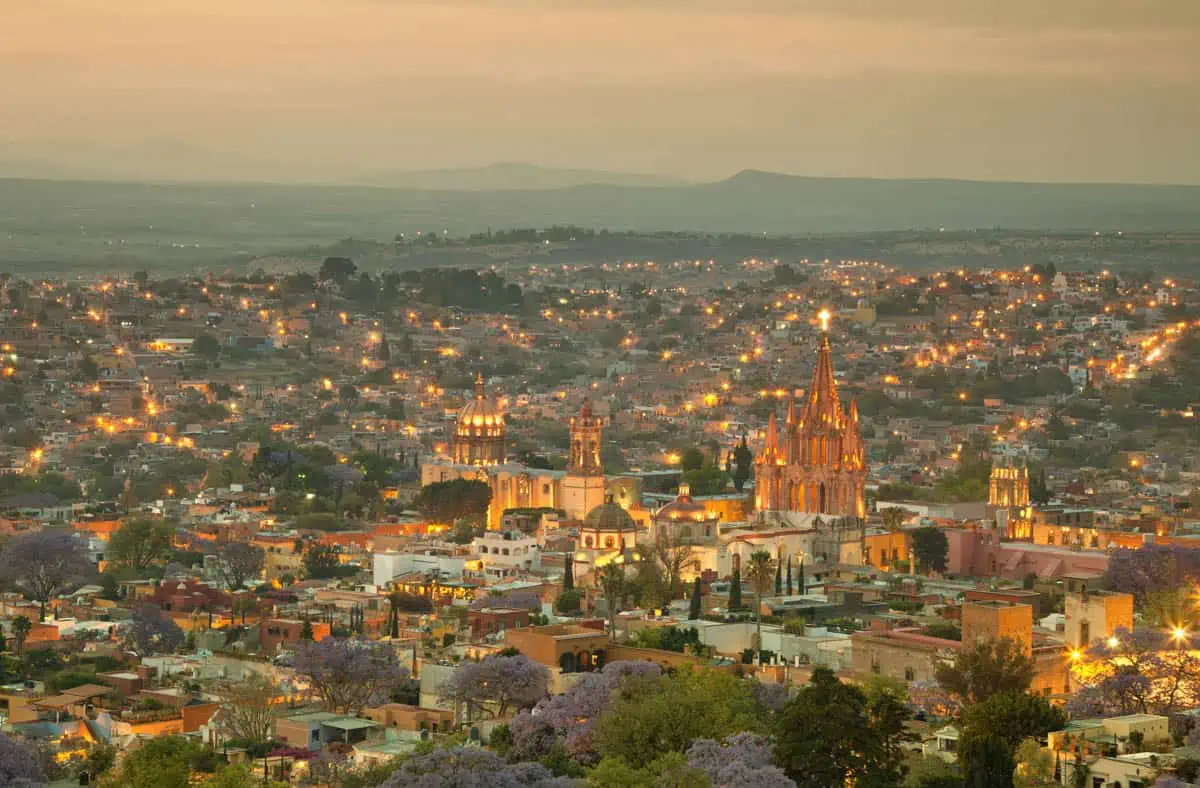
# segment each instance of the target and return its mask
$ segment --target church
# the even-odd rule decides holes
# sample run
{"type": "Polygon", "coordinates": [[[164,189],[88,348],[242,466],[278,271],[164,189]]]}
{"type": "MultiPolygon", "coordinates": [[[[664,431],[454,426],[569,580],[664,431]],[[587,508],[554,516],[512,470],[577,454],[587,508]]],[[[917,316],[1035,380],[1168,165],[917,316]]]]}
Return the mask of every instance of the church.
{"type": "Polygon", "coordinates": [[[755,461],[755,506],[764,519],[795,525],[808,522],[820,515],[825,521],[834,518],[866,518],[865,492],[866,464],[856,399],[851,401],[848,411],[843,409],[838,393],[827,329],[829,313],[821,312],[822,327],[816,365],[803,410],[798,413],[794,399],[790,401],[781,436],[774,412],[769,417],[763,450],[755,461]]]}
{"type": "Polygon", "coordinates": [[[423,465],[421,469],[421,485],[460,479],[485,481],[491,489],[492,496],[487,515],[487,529],[499,530],[505,510],[542,508],[562,510],[568,520],[583,521],[587,515],[606,501],[606,480],[600,458],[600,450],[603,419],[594,413],[589,401],[585,399],[577,415],[570,420],[570,454],[566,471],[528,467],[508,459],[504,416],[497,402],[487,395],[485,379],[480,374],[476,381],[474,399],[459,412],[448,456],[423,465]]]}

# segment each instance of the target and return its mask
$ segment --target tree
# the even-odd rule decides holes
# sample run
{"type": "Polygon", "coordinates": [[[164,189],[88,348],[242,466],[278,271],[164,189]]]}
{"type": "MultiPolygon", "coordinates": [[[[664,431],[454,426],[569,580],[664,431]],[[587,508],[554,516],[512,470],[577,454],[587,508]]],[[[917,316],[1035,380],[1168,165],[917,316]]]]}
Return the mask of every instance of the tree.
{"type": "Polygon", "coordinates": [[[580,613],[583,594],[579,591],[573,589],[564,591],[560,593],[555,602],[555,611],[562,615],[577,615],[580,613]]]}
{"type": "Polygon", "coordinates": [[[626,579],[624,569],[622,565],[610,562],[600,568],[597,580],[605,600],[608,619],[609,637],[615,639],[616,633],[616,616],[619,611],[620,601],[624,595],[626,588],[626,579]]]}
{"type": "Polygon", "coordinates": [[[1107,589],[1133,594],[1137,608],[1143,606],[1152,592],[1192,585],[1200,578],[1200,549],[1168,545],[1144,545],[1137,549],[1118,549],[1111,556],[1109,566],[1104,578],[1104,584],[1107,589]]]}
{"type": "Polygon", "coordinates": [[[520,708],[532,706],[546,694],[550,676],[548,669],[521,654],[510,656],[495,654],[478,661],[461,664],[439,689],[441,699],[448,702],[465,704],[470,719],[472,709],[487,704],[496,705],[495,716],[502,719],[512,707],[520,708]]]}
{"type": "Polygon", "coordinates": [[[778,596],[782,595],[783,591],[782,564],[776,561],[775,574],[775,595],[778,596]]]}
{"type": "Polygon", "coordinates": [[[340,554],[334,547],[322,544],[318,542],[313,542],[304,550],[303,559],[306,575],[313,579],[322,579],[339,576],[342,568],[339,556],[340,554]]]}
{"type": "Polygon", "coordinates": [[[792,559],[790,553],[787,558],[786,581],[786,593],[789,597],[793,595],[792,559]]]}
{"type": "Polygon", "coordinates": [[[692,471],[701,469],[705,464],[705,458],[703,453],[698,447],[688,447],[681,453],[680,464],[681,470],[684,472],[692,471]]]}
{"type": "Polygon", "coordinates": [[[113,532],[108,543],[107,556],[111,561],[125,565],[137,572],[142,572],[154,564],[165,560],[171,549],[173,529],[168,521],[156,518],[137,517],[125,519],[117,530],[113,532]]]}
{"type": "Polygon", "coordinates": [[[306,618],[303,622],[300,634],[301,640],[311,641],[315,641],[315,634],[310,620],[306,618]]]}
{"type": "Polygon", "coordinates": [[[15,643],[15,652],[18,656],[22,653],[25,642],[32,629],[32,623],[27,616],[21,615],[14,618],[12,626],[15,643]]]}
{"type": "Polygon", "coordinates": [[[742,594],[740,568],[735,566],[730,585],[728,604],[730,610],[740,610],[742,607],[742,594]]]}
{"type": "Polygon", "coordinates": [[[959,739],[957,751],[959,761],[965,776],[965,785],[969,788],[1013,788],[1013,777],[1016,764],[1012,754],[1003,741],[994,737],[959,739]]]}
{"type": "Polygon", "coordinates": [[[355,385],[350,383],[345,383],[340,386],[338,390],[338,398],[341,403],[348,406],[354,406],[359,400],[359,391],[355,385]]]}
{"type": "Polygon", "coordinates": [[[921,568],[927,571],[942,572],[946,570],[949,544],[947,536],[939,529],[932,526],[915,529],[912,533],[912,554],[917,560],[921,568]]]}
{"type": "Polygon", "coordinates": [[[1200,638],[1182,629],[1165,631],[1148,629],[1127,630],[1119,627],[1109,639],[1096,641],[1072,662],[1073,679],[1083,688],[1067,702],[1072,713],[1107,716],[1140,713],[1168,715],[1195,706],[1200,700],[1200,658],[1197,654],[1200,638]]]}
{"type": "Polygon", "coordinates": [[[756,606],[755,610],[756,628],[756,649],[761,649],[761,612],[763,595],[770,587],[776,568],[776,562],[768,551],[756,551],[750,555],[747,576],[756,593],[756,606]]]}
{"type": "Polygon", "coordinates": [[[563,587],[564,591],[570,591],[574,589],[573,558],[573,554],[566,555],[563,583],[563,587]]]}
{"type": "Polygon", "coordinates": [[[565,788],[573,782],[555,777],[546,767],[536,763],[507,763],[496,753],[477,747],[457,747],[435,750],[428,754],[409,757],[379,788],[514,788],[565,788]]]}
{"type": "Polygon", "coordinates": [[[197,336],[194,340],[191,349],[197,355],[209,361],[212,361],[218,358],[221,348],[219,341],[210,334],[205,333],[197,336]]]}
{"type": "Polygon", "coordinates": [[[959,745],[960,755],[969,785],[1012,785],[1017,747],[1027,738],[1041,739],[1049,732],[1062,729],[1067,720],[1067,715],[1044,698],[1021,691],[1007,691],[998,693],[967,708],[959,721],[960,733],[959,745]],[[1001,773],[1000,782],[994,782],[1001,773]]]}
{"type": "Polygon", "coordinates": [[[654,542],[646,552],[647,558],[660,568],[669,601],[678,598],[682,591],[682,571],[693,559],[695,551],[693,545],[683,538],[678,530],[661,529],[654,542]]]}
{"type": "Polygon", "coordinates": [[[619,661],[604,665],[601,671],[582,674],[564,693],[543,698],[532,710],[519,713],[510,724],[511,750],[508,754],[511,759],[540,759],[547,755],[555,745],[561,744],[576,762],[586,765],[594,764],[599,758],[594,737],[594,726],[607,709],[616,689],[630,676],[661,676],[661,669],[653,663],[641,661],[619,661]]]}
{"type": "Polygon", "coordinates": [[[146,740],[136,749],[132,749],[121,759],[119,768],[104,775],[99,784],[103,788],[188,788],[191,772],[205,766],[210,772],[215,764],[215,755],[196,741],[180,736],[162,736],[146,740]]]}
{"type": "Polygon", "coordinates": [[[803,559],[801,559],[798,569],[798,583],[797,587],[798,593],[802,596],[806,595],[806,582],[803,559]]]}
{"type": "Polygon", "coordinates": [[[151,604],[142,604],[134,611],[129,636],[138,654],[143,657],[159,653],[173,653],[183,645],[186,638],[182,630],[156,606],[151,604]]]}
{"type": "Polygon", "coordinates": [[[1027,654],[1021,642],[1010,638],[980,640],[959,649],[952,663],[939,665],[935,671],[935,678],[942,687],[955,696],[964,704],[978,704],[999,693],[1010,692],[1026,692],[1031,685],[1034,673],[1034,663],[1032,657],[1027,654]]]}
{"type": "Polygon", "coordinates": [[[44,619],[46,606],[51,599],[85,582],[93,573],[93,568],[80,541],[71,532],[54,529],[45,529],[20,533],[12,537],[0,553],[0,566],[4,567],[8,582],[40,605],[39,620],[44,619]]]}
{"type": "Polygon", "coordinates": [[[890,531],[894,531],[899,529],[908,515],[908,511],[899,507],[886,507],[881,512],[882,519],[884,527],[890,531]]]}
{"type": "Polygon", "coordinates": [[[757,703],[752,690],[754,682],[725,673],[703,670],[682,670],[673,676],[632,676],[621,682],[595,728],[595,739],[600,756],[621,758],[636,768],[644,767],[666,752],[683,753],[698,738],[718,739],[745,731],[763,732],[765,713],[757,703]]]}
{"type": "Polygon", "coordinates": [[[344,287],[348,281],[357,271],[357,267],[353,261],[348,258],[331,256],[324,259],[318,271],[318,279],[323,282],[332,281],[340,287],[344,287]]]}
{"type": "Polygon", "coordinates": [[[259,744],[263,744],[270,740],[274,729],[274,723],[280,708],[278,686],[273,679],[261,673],[250,672],[243,681],[230,685],[221,692],[223,712],[219,718],[222,733],[228,738],[259,744]]]}
{"type": "Polygon", "coordinates": [[[875,721],[866,695],[856,687],[842,683],[828,668],[817,667],[808,683],[781,711],[776,721],[776,760],[800,788],[825,788],[829,786],[847,784],[888,786],[900,784],[903,774],[901,766],[894,754],[905,736],[903,706],[894,707],[890,699],[887,708],[875,721]]]}
{"type": "Polygon", "coordinates": [[[327,637],[319,641],[300,644],[295,659],[295,670],[308,678],[313,691],[327,710],[331,712],[353,714],[358,713],[363,707],[381,702],[389,696],[392,687],[406,680],[410,674],[394,649],[388,644],[361,640],[327,637]]]}
{"type": "Polygon", "coordinates": [[[721,742],[710,739],[699,739],[693,742],[686,752],[688,765],[703,772],[714,786],[753,786],[757,788],[795,788],[796,783],[773,763],[771,742],[766,737],[752,733],[740,733],[729,737],[721,742]]]}
{"type": "Polygon", "coordinates": [[[34,788],[45,784],[46,777],[35,749],[0,731],[0,786],[10,786],[14,788],[34,788]]]}
{"type": "Polygon", "coordinates": [[[446,482],[437,482],[424,486],[413,500],[413,506],[430,519],[442,523],[451,523],[459,519],[484,518],[491,500],[491,488],[487,483],[479,480],[457,479],[446,482]]]}
{"type": "Polygon", "coordinates": [[[1047,788],[1059,784],[1054,780],[1055,756],[1035,739],[1027,738],[1018,747],[1015,754],[1016,767],[1013,776],[1014,788],[1047,788]]]}
{"type": "Polygon", "coordinates": [[[692,594],[690,600],[688,620],[696,620],[700,618],[703,612],[702,605],[702,585],[700,577],[695,577],[693,584],[692,594]]]}
{"type": "Polygon", "coordinates": [[[754,457],[747,444],[746,437],[744,436],[734,452],[734,467],[732,475],[734,486],[738,493],[742,493],[745,483],[751,478],[753,471],[754,457]]]}
{"type": "Polygon", "coordinates": [[[265,553],[263,549],[245,542],[231,541],[223,544],[217,551],[219,559],[217,563],[218,571],[225,586],[232,592],[242,588],[247,580],[260,574],[264,565],[265,553]]]}
{"type": "Polygon", "coordinates": [[[687,483],[691,494],[701,496],[722,494],[726,491],[729,480],[728,474],[720,468],[711,464],[707,464],[699,468],[686,471],[682,474],[683,481],[687,483]]]}

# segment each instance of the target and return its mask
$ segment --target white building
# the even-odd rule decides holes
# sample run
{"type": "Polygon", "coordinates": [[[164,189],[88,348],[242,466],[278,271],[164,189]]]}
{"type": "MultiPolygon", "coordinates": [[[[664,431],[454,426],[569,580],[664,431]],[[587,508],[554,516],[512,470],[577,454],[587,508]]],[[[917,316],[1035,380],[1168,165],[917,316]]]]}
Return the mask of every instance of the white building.
{"type": "Polygon", "coordinates": [[[412,573],[438,574],[441,579],[457,579],[462,577],[466,557],[441,554],[431,551],[424,553],[417,553],[393,551],[374,552],[373,563],[373,581],[375,586],[384,587],[396,577],[412,573]]]}
{"type": "Polygon", "coordinates": [[[483,536],[477,537],[472,541],[472,557],[480,562],[480,570],[486,574],[502,577],[517,571],[537,570],[541,565],[541,550],[537,539],[518,531],[486,531],[483,536]]]}

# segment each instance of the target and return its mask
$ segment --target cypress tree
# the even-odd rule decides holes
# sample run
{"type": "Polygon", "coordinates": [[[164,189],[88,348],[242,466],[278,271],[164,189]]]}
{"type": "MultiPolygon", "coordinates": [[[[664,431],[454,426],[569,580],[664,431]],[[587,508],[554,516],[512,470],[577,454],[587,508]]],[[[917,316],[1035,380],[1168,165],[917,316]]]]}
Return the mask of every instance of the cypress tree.
{"type": "Polygon", "coordinates": [[[806,594],[806,587],[804,567],[803,559],[799,562],[798,573],[798,593],[802,596],[806,594]]]}
{"type": "Polygon", "coordinates": [[[775,595],[778,596],[782,594],[783,587],[782,576],[782,567],[778,562],[776,567],[775,588],[775,595]]]}
{"type": "Polygon", "coordinates": [[[565,570],[563,582],[563,590],[568,591],[573,590],[574,586],[573,569],[573,555],[568,555],[565,564],[565,570]]]}
{"type": "Polygon", "coordinates": [[[742,608],[742,601],[740,568],[735,568],[732,577],[729,594],[729,610],[738,610],[742,608]]]}
{"type": "Polygon", "coordinates": [[[702,613],[702,586],[700,577],[696,577],[694,581],[690,603],[688,620],[695,620],[699,619],[702,613]]]}
{"type": "Polygon", "coordinates": [[[793,594],[792,560],[790,554],[787,561],[786,578],[786,590],[788,597],[793,594]]]}

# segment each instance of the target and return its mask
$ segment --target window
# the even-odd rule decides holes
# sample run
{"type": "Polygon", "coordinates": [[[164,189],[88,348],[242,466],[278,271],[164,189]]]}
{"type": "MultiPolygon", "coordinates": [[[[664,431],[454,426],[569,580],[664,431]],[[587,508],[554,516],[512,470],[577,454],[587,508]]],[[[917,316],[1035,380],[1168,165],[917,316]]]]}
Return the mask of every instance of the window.
{"type": "Polygon", "coordinates": [[[1085,647],[1090,644],[1091,640],[1090,635],[1090,622],[1086,621],[1080,621],[1080,630],[1079,628],[1080,636],[1078,646],[1085,647]]]}
{"type": "Polygon", "coordinates": [[[915,680],[915,673],[914,669],[910,667],[906,667],[904,672],[905,680],[911,682],[915,680]]]}
{"type": "Polygon", "coordinates": [[[550,485],[548,484],[544,484],[543,483],[542,488],[543,495],[547,495],[547,497],[550,493],[550,485]]]}

